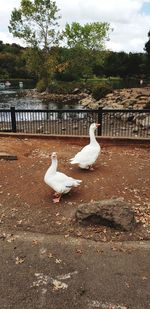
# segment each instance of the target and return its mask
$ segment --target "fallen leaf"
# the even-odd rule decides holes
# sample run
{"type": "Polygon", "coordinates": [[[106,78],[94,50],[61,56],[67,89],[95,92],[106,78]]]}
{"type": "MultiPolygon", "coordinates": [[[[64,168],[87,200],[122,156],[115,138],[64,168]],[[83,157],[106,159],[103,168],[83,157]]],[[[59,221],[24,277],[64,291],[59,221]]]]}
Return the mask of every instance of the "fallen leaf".
{"type": "Polygon", "coordinates": [[[67,284],[62,282],[55,279],[54,279],[52,283],[54,287],[53,290],[65,289],[69,287],[68,286],[67,284]]]}
{"type": "Polygon", "coordinates": [[[57,264],[59,264],[63,261],[60,259],[56,259],[55,262],[57,264]]]}
{"type": "Polygon", "coordinates": [[[18,264],[22,264],[23,263],[25,259],[17,257],[16,258],[16,262],[15,262],[18,266],[18,264]]]}
{"type": "Polygon", "coordinates": [[[48,258],[52,258],[53,257],[52,253],[48,253],[48,258]]]}

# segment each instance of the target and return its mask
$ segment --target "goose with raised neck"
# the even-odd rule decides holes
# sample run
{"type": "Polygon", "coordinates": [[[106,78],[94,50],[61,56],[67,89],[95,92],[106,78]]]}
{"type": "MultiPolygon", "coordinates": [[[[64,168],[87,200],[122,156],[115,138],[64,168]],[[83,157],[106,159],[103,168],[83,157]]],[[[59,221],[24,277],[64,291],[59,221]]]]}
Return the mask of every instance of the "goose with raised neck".
{"type": "Polygon", "coordinates": [[[95,135],[95,131],[99,126],[101,124],[93,123],[92,122],[89,129],[90,143],[81,149],[74,157],[70,159],[70,163],[73,164],[78,164],[80,168],[93,170],[93,165],[97,159],[100,153],[100,151],[101,149],[99,144],[96,139],[95,135]]]}

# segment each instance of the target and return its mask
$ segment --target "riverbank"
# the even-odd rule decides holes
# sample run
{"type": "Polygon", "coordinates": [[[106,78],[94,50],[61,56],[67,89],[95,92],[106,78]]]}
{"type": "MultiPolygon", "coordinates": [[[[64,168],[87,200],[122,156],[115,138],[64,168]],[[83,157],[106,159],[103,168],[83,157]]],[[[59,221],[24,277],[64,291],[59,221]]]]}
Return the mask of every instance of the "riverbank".
{"type": "Polygon", "coordinates": [[[96,109],[102,107],[100,108],[113,109],[145,109],[145,108],[149,109],[150,107],[150,98],[149,100],[150,94],[150,87],[142,87],[144,88],[139,88],[119,89],[115,90],[111,93],[108,94],[103,98],[97,101],[90,95],[80,101],[83,106],[87,108],[96,109]]]}
{"type": "Polygon", "coordinates": [[[37,92],[36,89],[32,90],[28,90],[25,94],[27,96],[35,98],[42,99],[52,102],[57,103],[71,103],[76,102],[78,101],[83,107],[92,109],[96,109],[100,107],[104,108],[121,109],[137,109],[150,108],[150,87],[140,87],[142,88],[137,88],[121,89],[113,90],[113,92],[108,94],[103,98],[99,100],[95,100],[91,95],[85,92],[85,93],[59,94],[43,92],[41,93],[37,92]]]}
{"type": "Polygon", "coordinates": [[[79,101],[87,97],[89,95],[85,93],[64,94],[60,94],[45,92],[40,93],[34,89],[32,90],[27,90],[25,93],[25,95],[33,98],[37,98],[43,100],[45,100],[56,103],[71,103],[79,101]]]}

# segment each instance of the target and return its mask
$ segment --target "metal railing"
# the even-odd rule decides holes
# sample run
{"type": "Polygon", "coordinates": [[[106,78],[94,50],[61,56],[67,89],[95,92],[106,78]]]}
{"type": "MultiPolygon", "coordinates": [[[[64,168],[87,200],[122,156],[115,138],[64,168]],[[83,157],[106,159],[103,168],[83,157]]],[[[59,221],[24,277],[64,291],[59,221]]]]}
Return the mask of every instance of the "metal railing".
{"type": "Polygon", "coordinates": [[[146,138],[150,137],[150,109],[141,110],[121,109],[122,110],[113,109],[82,110],[25,110],[22,109],[18,110],[13,107],[10,109],[0,109],[0,132],[7,132],[30,133],[38,134],[39,133],[55,135],[89,135],[89,127],[92,122],[97,122],[101,124],[98,130],[97,135],[101,136],[122,137],[142,137],[146,138]]]}

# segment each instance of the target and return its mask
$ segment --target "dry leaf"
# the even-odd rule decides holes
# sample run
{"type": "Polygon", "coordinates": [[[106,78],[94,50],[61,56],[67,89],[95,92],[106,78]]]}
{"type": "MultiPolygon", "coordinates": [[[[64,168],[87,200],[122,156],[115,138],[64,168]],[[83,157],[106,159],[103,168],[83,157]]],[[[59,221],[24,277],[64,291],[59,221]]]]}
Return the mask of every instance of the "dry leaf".
{"type": "Polygon", "coordinates": [[[16,257],[16,262],[15,262],[18,266],[18,264],[22,264],[24,261],[24,259],[22,258],[16,257]]]}
{"type": "Polygon", "coordinates": [[[60,259],[56,259],[55,262],[57,264],[59,264],[63,261],[60,259]]]}
{"type": "Polygon", "coordinates": [[[48,253],[48,258],[52,258],[53,257],[52,253],[48,253]]]}

